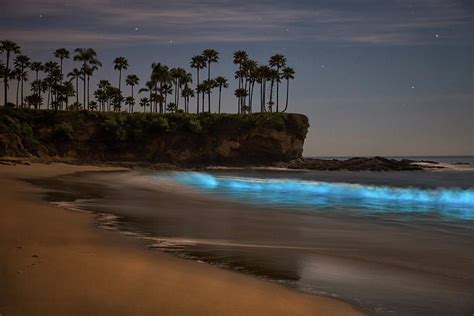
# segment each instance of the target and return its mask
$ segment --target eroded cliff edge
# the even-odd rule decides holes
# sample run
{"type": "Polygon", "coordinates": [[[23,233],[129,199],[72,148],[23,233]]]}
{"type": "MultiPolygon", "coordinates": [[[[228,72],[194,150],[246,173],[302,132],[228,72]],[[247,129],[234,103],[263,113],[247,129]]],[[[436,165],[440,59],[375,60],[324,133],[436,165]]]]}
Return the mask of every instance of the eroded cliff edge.
{"type": "Polygon", "coordinates": [[[0,108],[0,156],[54,158],[63,158],[81,161],[122,161],[156,163],[168,163],[186,166],[199,165],[266,165],[302,158],[303,146],[309,125],[307,117],[300,114],[274,113],[258,113],[245,115],[223,114],[202,114],[198,115],[181,113],[164,115],[145,113],[120,113],[41,111],[0,108]]]}

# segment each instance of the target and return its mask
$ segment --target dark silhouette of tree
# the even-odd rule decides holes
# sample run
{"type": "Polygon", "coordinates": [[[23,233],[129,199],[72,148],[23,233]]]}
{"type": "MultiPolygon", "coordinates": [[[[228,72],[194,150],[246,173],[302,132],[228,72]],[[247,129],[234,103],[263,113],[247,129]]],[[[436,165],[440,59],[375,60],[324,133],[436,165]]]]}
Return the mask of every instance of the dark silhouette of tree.
{"type": "MultiPolygon", "coordinates": [[[[24,103],[23,104],[24,93],[24,82],[28,79],[27,76],[26,69],[29,68],[30,63],[30,59],[28,56],[24,55],[19,55],[15,57],[14,63],[15,67],[19,69],[18,78],[20,84],[21,81],[21,106],[23,109],[24,103]]],[[[19,105],[17,100],[17,106],[19,105]]]]}
{"type": "MultiPolygon", "coordinates": [[[[70,51],[64,48],[58,48],[54,53],[54,55],[55,57],[60,59],[60,66],[61,80],[60,85],[64,84],[63,83],[64,78],[63,77],[63,60],[65,59],[69,59],[70,57],[70,51]]],[[[61,104],[62,106],[62,101],[61,104]]]]}
{"type": "Polygon", "coordinates": [[[118,86],[120,93],[121,91],[121,82],[122,70],[124,70],[128,69],[129,64],[126,58],[121,56],[122,57],[119,57],[115,58],[114,63],[114,69],[119,71],[119,77],[118,86]]]}
{"type": "Polygon", "coordinates": [[[269,65],[274,68],[276,68],[277,75],[276,82],[276,112],[279,112],[279,91],[280,73],[280,69],[285,66],[286,66],[286,57],[280,54],[277,54],[273,56],[272,55],[269,61],[269,65]]]}
{"type": "Polygon", "coordinates": [[[76,82],[76,87],[75,85],[76,93],[75,92],[76,99],[76,103],[79,103],[79,80],[83,80],[83,73],[82,71],[77,69],[78,68],[75,68],[67,75],[70,80],[75,80],[76,82]]]}
{"type": "Polygon", "coordinates": [[[88,104],[86,101],[86,81],[91,77],[85,73],[88,71],[91,73],[94,71],[89,71],[93,68],[89,66],[94,66],[98,67],[102,65],[98,59],[97,60],[97,55],[94,49],[90,48],[77,48],[75,51],[74,61],[78,61],[82,63],[82,68],[80,69],[84,72],[83,83],[83,90],[84,88],[83,96],[84,108],[88,108],[88,104]]]}
{"type": "Polygon", "coordinates": [[[139,79],[137,75],[131,74],[126,77],[126,85],[131,86],[131,97],[133,100],[133,102],[131,108],[131,112],[133,112],[133,105],[135,104],[134,91],[134,87],[139,84],[139,79]]]}
{"type": "MultiPolygon", "coordinates": [[[[208,81],[210,84],[211,76],[211,64],[214,63],[218,63],[219,59],[219,54],[216,50],[212,49],[207,49],[202,52],[202,55],[205,59],[207,63],[208,73],[208,81]]],[[[211,111],[211,106],[210,95],[212,90],[212,86],[208,84],[208,89],[206,89],[208,96],[208,113],[212,112],[211,111]]]]}
{"type": "Polygon", "coordinates": [[[166,100],[164,85],[168,83],[171,79],[170,75],[170,71],[167,66],[160,63],[152,63],[152,70],[151,81],[154,85],[155,95],[159,93],[159,97],[155,97],[154,100],[159,103],[160,113],[164,113],[165,109],[164,103],[166,105],[165,98],[166,100]]]}
{"type": "Polygon", "coordinates": [[[181,94],[184,99],[185,103],[185,112],[188,113],[189,113],[189,99],[195,96],[194,94],[194,90],[192,89],[186,84],[182,90],[181,94]]]}
{"type": "Polygon", "coordinates": [[[287,108],[288,108],[289,90],[290,85],[289,84],[290,80],[292,80],[294,79],[295,71],[290,67],[285,67],[282,69],[282,73],[281,78],[286,80],[287,82],[287,86],[286,101],[284,110],[281,112],[286,112],[287,108]]]}
{"type": "Polygon", "coordinates": [[[279,74],[277,70],[275,69],[270,69],[268,73],[267,79],[271,82],[270,91],[270,96],[269,105],[271,105],[270,108],[270,112],[273,112],[273,104],[274,106],[273,97],[273,90],[275,82],[275,81],[278,83],[280,79],[279,78],[279,74]]]}
{"type": "MultiPolygon", "coordinates": [[[[35,72],[35,80],[34,82],[36,83],[33,89],[34,93],[34,94],[38,96],[38,98],[30,98],[30,101],[34,100],[42,102],[41,101],[41,85],[39,82],[39,72],[44,70],[43,65],[41,62],[32,62],[30,65],[30,69],[35,72]]],[[[40,103],[38,104],[34,104],[35,109],[40,108],[40,103]]]]}
{"type": "MultiPolygon", "coordinates": [[[[239,88],[235,90],[234,95],[240,100],[245,99],[248,94],[247,90],[243,88],[239,88]]],[[[242,102],[241,104],[240,102],[241,108],[240,112],[243,114],[246,112],[246,106],[242,106],[242,102]]]]}
{"type": "Polygon", "coordinates": [[[220,115],[221,111],[221,98],[222,88],[228,88],[229,86],[228,81],[225,77],[221,76],[217,76],[219,77],[216,77],[215,81],[219,88],[219,92],[218,107],[218,112],[220,115]]]}
{"type": "Polygon", "coordinates": [[[141,98],[139,102],[139,105],[144,108],[143,112],[146,112],[146,105],[147,107],[149,103],[149,99],[147,98],[141,98]]]}
{"type": "Polygon", "coordinates": [[[84,76],[87,82],[86,86],[87,88],[87,94],[86,92],[87,98],[87,109],[89,109],[89,105],[90,87],[90,80],[93,75],[93,74],[98,68],[97,64],[90,64],[92,65],[87,64],[83,69],[84,76]]]}
{"type": "Polygon", "coordinates": [[[0,52],[6,54],[6,62],[4,66],[4,74],[3,78],[4,84],[4,105],[7,106],[8,102],[8,87],[9,87],[8,83],[10,78],[12,77],[11,72],[9,66],[10,66],[9,61],[10,63],[11,54],[20,54],[20,46],[14,42],[9,40],[4,40],[0,42],[0,52]]]}
{"type": "MultiPolygon", "coordinates": [[[[152,107],[152,102],[154,86],[155,86],[153,82],[151,81],[147,81],[145,84],[145,88],[141,88],[139,91],[139,94],[143,92],[148,92],[149,94],[148,102],[151,104],[149,104],[150,108],[150,112],[153,112],[152,107]]],[[[144,109],[146,109],[145,106],[144,109]]]]}
{"type": "MultiPolygon", "coordinates": [[[[197,73],[197,83],[196,88],[200,83],[200,70],[206,67],[206,60],[204,56],[200,55],[193,56],[190,64],[191,68],[195,68],[197,73]]],[[[200,92],[197,91],[197,88],[196,90],[197,94],[197,98],[196,113],[199,113],[200,109],[200,92]]]]}

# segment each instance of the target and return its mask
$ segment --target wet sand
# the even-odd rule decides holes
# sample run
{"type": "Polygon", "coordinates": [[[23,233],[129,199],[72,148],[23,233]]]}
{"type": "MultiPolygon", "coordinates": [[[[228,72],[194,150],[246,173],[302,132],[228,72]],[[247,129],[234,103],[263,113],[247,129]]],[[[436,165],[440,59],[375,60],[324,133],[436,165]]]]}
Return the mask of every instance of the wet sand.
{"type": "Polygon", "coordinates": [[[163,253],[145,250],[140,242],[119,234],[98,229],[92,214],[70,212],[43,201],[40,194],[41,190],[17,179],[20,178],[41,178],[81,171],[104,171],[113,169],[59,164],[31,164],[33,165],[0,166],[0,313],[6,315],[147,315],[151,314],[236,315],[361,315],[353,307],[334,299],[301,294],[267,282],[207,265],[175,258],[163,253]]]}

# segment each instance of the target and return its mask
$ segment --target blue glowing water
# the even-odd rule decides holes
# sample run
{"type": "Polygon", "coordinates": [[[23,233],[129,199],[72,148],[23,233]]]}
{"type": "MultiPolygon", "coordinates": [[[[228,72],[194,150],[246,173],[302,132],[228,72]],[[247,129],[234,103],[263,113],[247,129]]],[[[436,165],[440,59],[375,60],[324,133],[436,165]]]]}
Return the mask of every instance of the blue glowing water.
{"type": "Polygon", "coordinates": [[[451,220],[474,220],[474,188],[438,188],[434,189],[413,187],[394,187],[383,185],[375,185],[310,181],[295,179],[258,178],[216,175],[198,172],[178,172],[167,177],[179,183],[201,189],[207,192],[226,196],[241,201],[265,204],[280,207],[301,207],[313,209],[348,209],[371,214],[380,212],[409,213],[424,213],[435,214],[451,220]]]}

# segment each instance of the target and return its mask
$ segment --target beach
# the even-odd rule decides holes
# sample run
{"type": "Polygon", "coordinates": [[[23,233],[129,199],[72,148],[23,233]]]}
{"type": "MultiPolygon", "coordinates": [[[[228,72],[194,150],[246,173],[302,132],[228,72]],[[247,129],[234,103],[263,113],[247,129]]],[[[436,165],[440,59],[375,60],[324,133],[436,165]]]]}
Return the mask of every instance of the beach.
{"type": "Polygon", "coordinates": [[[62,164],[30,164],[32,165],[0,166],[0,314],[5,315],[82,315],[86,314],[109,315],[189,314],[200,315],[354,315],[362,314],[352,306],[335,299],[312,295],[307,295],[252,277],[193,261],[180,259],[162,252],[146,250],[139,240],[97,228],[94,214],[68,211],[43,200],[41,195],[44,191],[21,180],[25,178],[44,178],[84,171],[112,171],[120,168],[77,166],[62,164]]]}

